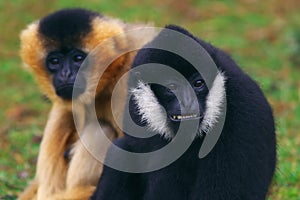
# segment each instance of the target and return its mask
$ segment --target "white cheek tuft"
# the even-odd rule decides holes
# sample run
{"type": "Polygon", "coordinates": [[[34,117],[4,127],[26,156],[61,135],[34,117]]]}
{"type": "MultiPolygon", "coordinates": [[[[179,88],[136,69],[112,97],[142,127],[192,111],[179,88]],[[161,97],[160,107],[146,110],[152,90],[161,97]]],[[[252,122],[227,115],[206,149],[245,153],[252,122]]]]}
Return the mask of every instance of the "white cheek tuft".
{"type": "Polygon", "coordinates": [[[206,107],[204,115],[202,122],[200,126],[200,133],[204,133],[203,132],[207,133],[211,127],[213,127],[214,124],[218,122],[218,119],[221,113],[221,106],[224,102],[225,97],[226,99],[225,83],[226,79],[223,73],[219,72],[216,77],[210,90],[209,91],[206,101],[206,107]]]}
{"type": "Polygon", "coordinates": [[[168,125],[167,120],[167,115],[164,109],[159,103],[153,92],[148,84],[146,84],[141,81],[140,81],[137,88],[130,89],[130,93],[134,96],[133,97],[136,102],[138,109],[138,113],[142,116],[142,120],[146,122],[149,129],[150,130],[156,132],[168,140],[172,138],[173,134],[168,125]]]}

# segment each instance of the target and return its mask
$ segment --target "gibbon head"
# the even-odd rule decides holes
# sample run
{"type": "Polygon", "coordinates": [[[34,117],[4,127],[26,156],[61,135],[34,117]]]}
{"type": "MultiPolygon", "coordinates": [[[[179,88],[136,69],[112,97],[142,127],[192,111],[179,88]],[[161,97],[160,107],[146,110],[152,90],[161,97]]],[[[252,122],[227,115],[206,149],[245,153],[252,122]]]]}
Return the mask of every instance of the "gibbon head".
{"type": "Polygon", "coordinates": [[[105,50],[94,52],[96,58],[100,57],[105,60],[115,56],[117,49],[121,49],[126,47],[128,42],[124,32],[125,24],[119,20],[106,17],[98,13],[82,9],[64,9],[53,13],[31,24],[20,34],[21,44],[20,54],[25,67],[31,71],[42,90],[52,101],[68,103],[72,98],[73,89],[76,88],[75,98],[77,98],[91,92],[92,85],[96,87],[96,95],[107,87],[109,81],[122,72],[122,66],[126,56],[120,57],[114,61],[103,75],[102,81],[98,82],[98,77],[94,76],[95,72],[101,71],[105,66],[101,66],[101,63],[93,62],[95,64],[91,68],[88,75],[84,74],[86,70],[78,70],[83,66],[82,64],[87,55],[101,43],[105,41],[105,50]],[[74,81],[77,76],[77,82],[74,81]]]}

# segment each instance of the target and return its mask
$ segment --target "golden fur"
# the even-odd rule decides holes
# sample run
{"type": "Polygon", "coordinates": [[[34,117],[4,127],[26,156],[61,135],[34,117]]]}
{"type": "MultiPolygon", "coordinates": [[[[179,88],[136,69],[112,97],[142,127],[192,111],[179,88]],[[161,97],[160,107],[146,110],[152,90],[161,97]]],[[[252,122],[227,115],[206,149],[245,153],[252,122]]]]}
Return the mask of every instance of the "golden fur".
{"type": "MultiPolygon", "coordinates": [[[[42,91],[46,94],[53,104],[44,132],[43,138],[40,147],[37,164],[36,175],[33,181],[19,197],[20,200],[28,200],[35,199],[39,200],[52,199],[89,199],[94,190],[100,176],[102,169],[102,164],[89,154],[80,141],[78,135],[78,131],[75,126],[73,114],[80,119],[79,129],[83,128],[87,120],[87,109],[91,109],[90,106],[93,99],[93,92],[96,88],[96,95],[95,104],[98,120],[105,123],[103,127],[106,135],[110,138],[114,138],[122,136],[122,132],[117,126],[112,114],[111,107],[111,94],[116,83],[121,76],[130,69],[130,65],[136,52],[126,53],[111,63],[98,83],[98,73],[104,66],[98,63],[92,67],[91,76],[87,81],[87,87],[85,92],[78,97],[77,106],[75,113],[72,112],[72,102],[64,100],[57,96],[50,76],[46,70],[44,65],[47,54],[58,47],[59,43],[41,37],[38,32],[39,20],[29,25],[21,34],[21,47],[20,54],[26,68],[31,71],[42,91]],[[71,160],[69,161],[64,158],[64,152],[71,147],[71,160]]],[[[143,44],[148,41],[145,36],[144,40],[136,41],[126,35],[126,30],[132,27],[139,27],[139,25],[131,25],[123,23],[119,20],[106,17],[95,17],[92,22],[92,31],[88,33],[85,37],[81,39],[81,49],[86,52],[90,52],[100,43],[105,41],[105,49],[100,49],[93,53],[100,55],[103,60],[108,60],[118,54],[119,50],[123,50],[129,47],[134,42],[143,44]],[[110,37],[118,36],[114,38],[110,37]]],[[[126,87],[120,94],[118,106],[117,118],[121,118],[123,111],[126,93],[126,87]]],[[[150,33],[148,38],[152,37],[150,33]]]]}

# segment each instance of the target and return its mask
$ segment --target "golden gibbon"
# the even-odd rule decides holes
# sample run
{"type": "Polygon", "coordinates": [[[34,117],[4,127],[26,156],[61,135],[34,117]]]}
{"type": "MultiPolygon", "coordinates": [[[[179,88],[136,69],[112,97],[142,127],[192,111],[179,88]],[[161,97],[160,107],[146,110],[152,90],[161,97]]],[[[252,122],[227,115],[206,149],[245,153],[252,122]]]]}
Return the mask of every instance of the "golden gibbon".
{"type": "MultiPolygon", "coordinates": [[[[52,199],[89,199],[95,188],[102,171],[102,164],[98,161],[88,152],[80,141],[74,122],[74,116],[79,116],[80,120],[79,127],[83,127],[87,119],[86,111],[94,100],[97,119],[102,125],[104,133],[111,139],[122,136],[122,132],[118,127],[111,111],[111,96],[115,85],[121,76],[129,70],[136,51],[126,52],[113,61],[103,73],[100,82],[97,76],[105,66],[96,62],[91,66],[91,74],[87,77],[81,74],[79,70],[86,56],[102,42],[105,41],[105,47],[93,54],[105,61],[117,55],[120,50],[128,48],[134,43],[144,44],[151,38],[151,34],[137,40],[127,35],[126,31],[132,28],[145,27],[145,25],[124,23],[120,20],[104,16],[98,13],[83,9],[64,9],[53,13],[29,25],[20,35],[21,43],[20,54],[25,67],[31,72],[42,91],[52,101],[52,106],[47,123],[45,127],[38,157],[35,178],[18,198],[22,200],[35,199],[39,200],[52,199]],[[78,104],[76,111],[72,111],[72,103],[78,104]],[[79,84],[75,84],[75,78],[78,79],[79,84]],[[78,93],[73,94],[74,87],[78,93]]],[[[119,94],[116,117],[122,117],[126,93],[126,83],[123,89],[119,94]]]]}

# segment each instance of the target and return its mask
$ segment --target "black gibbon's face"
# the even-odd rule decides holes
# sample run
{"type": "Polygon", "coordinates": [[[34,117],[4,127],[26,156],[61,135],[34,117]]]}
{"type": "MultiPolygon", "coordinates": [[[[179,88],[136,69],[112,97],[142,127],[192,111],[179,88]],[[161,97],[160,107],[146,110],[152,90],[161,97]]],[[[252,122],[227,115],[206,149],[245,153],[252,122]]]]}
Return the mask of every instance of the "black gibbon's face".
{"type": "Polygon", "coordinates": [[[84,79],[83,75],[79,75],[78,72],[87,54],[79,49],[72,49],[70,50],[58,51],[54,51],[49,53],[46,59],[46,66],[47,70],[51,73],[53,85],[58,96],[64,99],[69,100],[72,98],[73,88],[76,88],[76,92],[74,95],[75,98],[85,91],[86,84],[86,80],[84,79]],[[77,77],[76,85],[74,85],[76,77],[77,77]]]}
{"type": "Polygon", "coordinates": [[[204,114],[206,97],[208,93],[208,89],[203,79],[199,73],[194,73],[188,77],[187,76],[187,80],[190,84],[190,86],[186,84],[186,82],[179,79],[173,79],[171,78],[165,81],[166,87],[156,84],[152,84],[151,87],[160,104],[165,108],[167,115],[169,124],[170,122],[173,127],[174,125],[178,126],[178,122],[186,120],[197,120],[202,119],[204,114]],[[196,98],[193,98],[193,95],[196,95],[196,98]]]}

